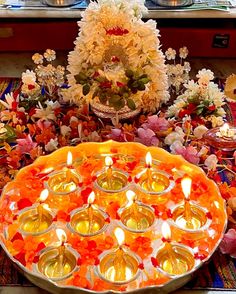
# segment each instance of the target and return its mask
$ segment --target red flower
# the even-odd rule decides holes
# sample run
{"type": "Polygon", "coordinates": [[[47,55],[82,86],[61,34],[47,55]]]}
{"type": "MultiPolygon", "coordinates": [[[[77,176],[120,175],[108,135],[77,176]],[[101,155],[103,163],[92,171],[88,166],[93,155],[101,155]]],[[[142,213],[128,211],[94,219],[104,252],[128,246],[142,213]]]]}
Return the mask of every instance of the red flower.
{"type": "Polygon", "coordinates": [[[125,84],[120,82],[118,82],[116,83],[118,87],[122,87],[121,88],[125,86],[125,84]]]}
{"type": "Polygon", "coordinates": [[[90,283],[87,279],[86,277],[87,273],[87,267],[85,266],[81,266],[78,272],[73,273],[73,277],[71,281],[68,282],[73,284],[72,285],[87,289],[90,289],[91,287],[90,283]]]}
{"type": "Polygon", "coordinates": [[[214,105],[212,105],[208,107],[209,112],[210,111],[214,111],[216,108],[216,106],[214,105]]]}
{"type": "Polygon", "coordinates": [[[28,207],[32,206],[32,202],[27,198],[24,198],[20,199],[17,203],[18,209],[21,210],[27,207],[28,207]]]}
{"type": "Polygon", "coordinates": [[[86,187],[85,189],[81,191],[81,196],[83,200],[84,203],[87,203],[88,202],[88,198],[92,191],[92,188],[90,187],[86,187]]]}
{"type": "Polygon", "coordinates": [[[101,88],[111,88],[112,84],[112,82],[110,81],[103,81],[105,82],[101,82],[99,86],[101,88]]]}
{"type": "Polygon", "coordinates": [[[114,62],[119,62],[121,60],[116,56],[112,56],[111,61],[114,62]]]}
{"type": "Polygon", "coordinates": [[[135,238],[133,242],[130,245],[130,249],[135,252],[143,259],[147,257],[148,255],[152,253],[153,249],[151,246],[151,239],[147,237],[144,237],[140,236],[136,238],[135,238]]]}
{"type": "Polygon", "coordinates": [[[31,90],[35,88],[35,85],[29,84],[28,87],[29,90],[31,90]]]}
{"type": "Polygon", "coordinates": [[[113,27],[115,28],[108,29],[106,30],[106,34],[109,35],[121,36],[129,33],[130,32],[126,29],[124,29],[120,27],[113,27]]]}
{"type": "Polygon", "coordinates": [[[153,266],[156,267],[158,266],[158,262],[156,258],[152,257],[151,256],[151,261],[153,266]]]}

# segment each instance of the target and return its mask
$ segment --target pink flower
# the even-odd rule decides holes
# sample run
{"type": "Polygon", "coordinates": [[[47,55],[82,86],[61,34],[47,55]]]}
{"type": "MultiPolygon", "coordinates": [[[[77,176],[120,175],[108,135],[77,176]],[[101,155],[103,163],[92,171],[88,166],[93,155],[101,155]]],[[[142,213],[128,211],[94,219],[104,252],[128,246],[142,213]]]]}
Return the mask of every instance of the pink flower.
{"type": "Polygon", "coordinates": [[[230,254],[230,256],[236,258],[236,231],[233,229],[229,229],[227,233],[225,234],[223,239],[219,247],[221,252],[224,254],[230,254]]]}
{"type": "Polygon", "coordinates": [[[148,122],[142,126],[142,127],[146,129],[148,128],[154,131],[154,132],[161,131],[166,131],[169,127],[169,121],[162,117],[159,118],[157,115],[153,115],[148,117],[148,122]]]}
{"type": "Polygon", "coordinates": [[[116,128],[111,130],[111,134],[108,135],[109,139],[110,139],[121,142],[127,141],[125,139],[125,136],[121,129],[118,129],[116,128]]]}
{"type": "Polygon", "coordinates": [[[181,155],[188,161],[194,164],[198,164],[200,160],[197,149],[196,150],[193,146],[189,146],[187,147],[183,146],[181,142],[179,141],[175,141],[170,147],[172,153],[176,154],[181,155]]]}
{"type": "Polygon", "coordinates": [[[36,124],[39,128],[42,132],[43,130],[48,128],[53,124],[49,121],[38,120],[36,123],[36,124]]]}
{"type": "Polygon", "coordinates": [[[143,145],[149,146],[153,145],[157,146],[159,142],[158,138],[155,135],[154,131],[150,130],[152,129],[146,129],[140,128],[136,131],[138,131],[138,140],[139,142],[145,144],[143,145]]]}
{"type": "Polygon", "coordinates": [[[204,166],[206,167],[208,171],[213,170],[211,171],[215,171],[217,166],[218,160],[217,156],[214,154],[212,154],[208,156],[204,162],[204,166]]]}
{"type": "Polygon", "coordinates": [[[37,146],[37,143],[33,142],[31,136],[30,137],[29,133],[25,139],[18,139],[16,140],[18,145],[17,144],[16,150],[20,151],[23,154],[28,153],[37,146]]]}

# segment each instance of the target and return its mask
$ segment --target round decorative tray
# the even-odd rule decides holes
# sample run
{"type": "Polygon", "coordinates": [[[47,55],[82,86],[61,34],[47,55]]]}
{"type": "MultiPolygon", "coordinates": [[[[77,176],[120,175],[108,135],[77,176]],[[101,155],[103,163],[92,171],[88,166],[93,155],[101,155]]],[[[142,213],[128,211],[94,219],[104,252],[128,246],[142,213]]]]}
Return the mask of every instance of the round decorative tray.
{"type": "Polygon", "coordinates": [[[214,182],[206,177],[201,169],[185,161],[182,157],[170,154],[162,149],[154,147],[146,147],[138,143],[120,143],[110,141],[103,143],[84,143],[74,147],[64,147],[47,156],[40,157],[31,165],[20,170],[14,180],[5,186],[0,201],[0,210],[3,220],[0,225],[0,235],[1,245],[11,260],[28,279],[36,285],[53,293],[107,293],[124,291],[130,293],[155,291],[170,292],[184,285],[196,270],[210,258],[222,239],[227,223],[225,204],[214,182]]]}

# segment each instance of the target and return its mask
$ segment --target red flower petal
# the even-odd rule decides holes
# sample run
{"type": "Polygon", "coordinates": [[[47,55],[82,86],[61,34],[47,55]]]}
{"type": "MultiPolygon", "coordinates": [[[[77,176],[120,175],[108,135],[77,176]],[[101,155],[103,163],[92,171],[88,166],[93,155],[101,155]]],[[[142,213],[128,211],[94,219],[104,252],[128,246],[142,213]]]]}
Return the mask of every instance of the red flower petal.
{"type": "Polygon", "coordinates": [[[14,242],[16,240],[22,240],[23,241],[24,240],[22,234],[21,235],[18,231],[13,237],[11,240],[11,242],[14,242]]]}
{"type": "Polygon", "coordinates": [[[210,212],[207,212],[206,214],[207,218],[212,219],[212,216],[210,212]]]}
{"type": "Polygon", "coordinates": [[[94,240],[90,240],[89,239],[87,248],[90,250],[92,250],[96,248],[97,246],[96,242],[94,240]]]}
{"type": "Polygon", "coordinates": [[[173,215],[170,209],[169,208],[166,212],[166,213],[168,217],[168,218],[172,218],[173,216],[173,215]]]}
{"type": "Polygon", "coordinates": [[[77,260],[77,264],[79,267],[82,263],[82,262],[81,258],[78,258],[77,260]]]}
{"type": "Polygon", "coordinates": [[[39,259],[39,257],[40,256],[36,255],[33,260],[33,263],[38,263],[39,259]]]}
{"type": "Polygon", "coordinates": [[[195,253],[194,256],[195,259],[200,259],[202,262],[207,256],[203,254],[195,253]]]}
{"type": "Polygon", "coordinates": [[[21,252],[16,255],[12,257],[16,258],[15,259],[19,261],[22,265],[26,266],[25,253],[21,252]]]}
{"type": "Polygon", "coordinates": [[[47,246],[43,243],[45,242],[40,242],[37,247],[36,252],[40,251],[46,247],[47,246]]]}
{"type": "Polygon", "coordinates": [[[29,90],[31,90],[35,88],[35,85],[29,84],[28,87],[29,90]]]}
{"type": "Polygon", "coordinates": [[[152,257],[151,256],[151,261],[153,266],[156,267],[158,266],[158,262],[156,258],[152,257]]]}
{"type": "Polygon", "coordinates": [[[84,203],[87,203],[88,198],[91,192],[92,192],[92,188],[91,187],[87,187],[87,188],[81,191],[81,196],[83,200],[84,203]]]}
{"type": "Polygon", "coordinates": [[[17,203],[18,209],[21,210],[27,207],[28,207],[32,206],[32,202],[27,198],[24,198],[20,199],[17,203]]]}
{"type": "Polygon", "coordinates": [[[99,265],[100,261],[99,258],[96,258],[94,262],[94,265],[99,265]]]}
{"type": "Polygon", "coordinates": [[[138,266],[139,269],[143,270],[144,268],[144,264],[142,263],[141,262],[138,266]]]}

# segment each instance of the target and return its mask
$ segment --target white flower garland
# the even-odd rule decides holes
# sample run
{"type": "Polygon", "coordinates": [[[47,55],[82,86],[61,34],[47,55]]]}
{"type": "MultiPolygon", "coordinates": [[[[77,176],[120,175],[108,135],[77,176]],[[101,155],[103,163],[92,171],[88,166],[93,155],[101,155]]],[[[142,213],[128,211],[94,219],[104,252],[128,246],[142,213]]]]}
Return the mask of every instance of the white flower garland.
{"type": "MultiPolygon", "coordinates": [[[[204,112],[207,108],[213,113],[206,114],[204,118],[212,123],[213,127],[223,125],[223,119],[226,114],[223,106],[225,103],[224,98],[224,93],[220,91],[216,83],[210,81],[215,77],[212,71],[203,69],[198,72],[197,76],[198,80],[197,82],[191,81],[184,85],[186,89],[184,93],[178,96],[173,105],[169,107],[166,113],[167,117],[179,117],[181,111],[187,107],[191,103],[197,105],[196,114],[200,116],[204,116],[204,112]]],[[[187,114],[190,115],[191,113],[187,114]]]]}
{"type": "MultiPolygon", "coordinates": [[[[164,54],[159,50],[160,43],[158,38],[159,32],[156,28],[156,21],[150,20],[144,23],[141,19],[142,14],[147,10],[144,5],[144,1],[114,0],[98,0],[98,2],[91,2],[83,14],[82,20],[78,22],[80,29],[79,34],[75,42],[75,47],[74,51],[70,52],[68,58],[68,71],[71,73],[67,76],[70,87],[64,93],[64,99],[79,104],[83,103],[84,101],[89,102],[92,97],[96,84],[92,83],[90,93],[83,96],[82,85],[76,82],[75,76],[84,71],[91,70],[98,71],[107,78],[114,79],[114,74],[106,73],[106,64],[105,55],[115,46],[120,48],[121,52],[122,62],[124,69],[130,69],[138,73],[147,75],[150,81],[144,91],[140,91],[136,94],[132,94],[132,99],[143,107],[144,111],[156,111],[162,102],[166,102],[169,98],[168,89],[168,84],[166,72],[166,67],[164,63],[164,54]],[[118,28],[126,33],[119,35],[111,34],[107,33],[118,28]]],[[[122,74],[122,70],[117,71],[117,76],[122,74]]]]}

